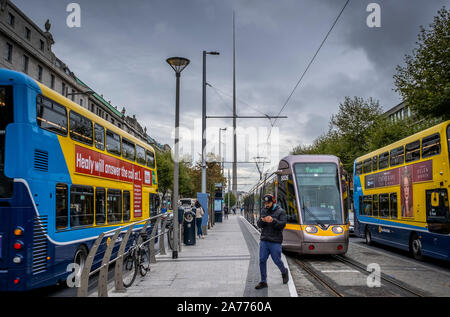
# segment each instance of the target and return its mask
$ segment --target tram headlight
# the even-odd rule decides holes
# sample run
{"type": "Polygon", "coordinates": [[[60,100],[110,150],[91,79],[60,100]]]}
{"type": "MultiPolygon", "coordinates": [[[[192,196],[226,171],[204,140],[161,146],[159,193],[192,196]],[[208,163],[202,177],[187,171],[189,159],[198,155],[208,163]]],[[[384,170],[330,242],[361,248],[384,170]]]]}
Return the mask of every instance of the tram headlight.
{"type": "Polygon", "coordinates": [[[338,226],[334,226],[333,228],[332,226],[332,232],[336,234],[340,234],[343,233],[344,229],[342,227],[338,226]]]}
{"type": "Polygon", "coordinates": [[[306,226],[305,229],[306,232],[309,233],[313,234],[318,232],[318,231],[317,227],[313,226],[306,226]]]}

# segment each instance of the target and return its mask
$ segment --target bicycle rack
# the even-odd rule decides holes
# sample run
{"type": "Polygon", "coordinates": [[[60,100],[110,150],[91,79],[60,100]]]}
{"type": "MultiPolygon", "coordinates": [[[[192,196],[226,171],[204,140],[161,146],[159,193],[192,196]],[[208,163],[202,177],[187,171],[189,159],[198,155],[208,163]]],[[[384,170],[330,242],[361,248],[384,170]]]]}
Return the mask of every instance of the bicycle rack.
{"type": "Polygon", "coordinates": [[[108,297],[108,273],[109,265],[115,262],[114,272],[115,292],[127,292],[123,284],[123,262],[126,246],[134,227],[138,224],[145,223],[140,232],[144,234],[152,220],[157,220],[152,228],[150,239],[142,242],[142,236],[139,235],[137,246],[151,242],[149,247],[150,257],[150,263],[156,263],[156,253],[154,249],[154,238],[162,236],[160,243],[160,254],[165,254],[164,237],[166,233],[166,227],[168,216],[164,221],[161,229],[162,233],[156,236],[157,229],[161,223],[161,218],[163,214],[158,215],[126,225],[110,231],[101,233],[97,238],[90,250],[81,273],[77,293],[78,297],[88,297],[89,278],[99,271],[98,288],[98,297],[108,297]],[[95,257],[100,246],[105,237],[108,237],[107,242],[107,247],[104,253],[100,267],[91,272],[91,270],[95,257]],[[114,247],[116,247],[116,242],[119,236],[122,232],[125,232],[115,259],[110,260],[114,247]]]}

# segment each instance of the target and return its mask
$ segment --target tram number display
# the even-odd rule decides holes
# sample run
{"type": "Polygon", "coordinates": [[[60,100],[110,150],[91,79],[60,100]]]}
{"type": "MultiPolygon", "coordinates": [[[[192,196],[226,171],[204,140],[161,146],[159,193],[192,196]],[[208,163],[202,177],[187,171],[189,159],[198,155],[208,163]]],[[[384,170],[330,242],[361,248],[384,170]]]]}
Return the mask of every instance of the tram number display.
{"type": "Polygon", "coordinates": [[[75,148],[75,172],[87,175],[100,177],[133,183],[133,194],[134,216],[139,218],[142,214],[142,185],[151,186],[152,184],[152,171],[126,161],[76,145],[75,148]]]}

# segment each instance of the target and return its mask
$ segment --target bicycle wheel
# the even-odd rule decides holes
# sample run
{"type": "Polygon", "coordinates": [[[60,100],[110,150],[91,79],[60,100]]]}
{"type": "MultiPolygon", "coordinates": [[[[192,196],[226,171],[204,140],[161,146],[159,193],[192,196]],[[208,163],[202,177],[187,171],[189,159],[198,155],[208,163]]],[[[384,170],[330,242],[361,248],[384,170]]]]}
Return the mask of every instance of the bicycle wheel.
{"type": "Polygon", "coordinates": [[[144,277],[150,269],[150,254],[148,246],[145,246],[139,250],[139,271],[142,277],[143,276],[144,277]]]}
{"type": "Polygon", "coordinates": [[[133,283],[137,275],[138,265],[137,261],[134,256],[133,254],[129,254],[124,258],[123,265],[123,274],[122,272],[123,278],[123,283],[126,288],[130,287],[133,283]]]}

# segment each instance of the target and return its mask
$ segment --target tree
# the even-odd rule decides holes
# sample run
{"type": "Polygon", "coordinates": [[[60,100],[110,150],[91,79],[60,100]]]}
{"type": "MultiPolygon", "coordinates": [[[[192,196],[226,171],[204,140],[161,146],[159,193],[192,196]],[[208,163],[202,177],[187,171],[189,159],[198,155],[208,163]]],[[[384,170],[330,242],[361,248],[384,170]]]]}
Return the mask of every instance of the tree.
{"type": "Polygon", "coordinates": [[[227,192],[224,197],[224,206],[228,206],[228,194],[230,197],[230,208],[232,208],[236,203],[236,199],[235,195],[231,192],[227,192]]]}
{"type": "Polygon", "coordinates": [[[162,192],[162,199],[163,201],[166,195],[169,190],[173,190],[173,176],[174,166],[171,155],[170,151],[162,152],[156,151],[157,172],[158,180],[158,189],[161,194],[162,192]]]}
{"type": "Polygon", "coordinates": [[[412,55],[405,55],[405,66],[397,66],[394,78],[396,89],[407,102],[413,112],[420,117],[431,118],[441,118],[444,120],[450,119],[450,11],[444,7],[438,11],[438,14],[428,30],[420,26],[420,32],[418,36],[417,47],[413,50],[412,55]]]}
{"type": "Polygon", "coordinates": [[[378,101],[376,101],[371,98],[365,100],[359,97],[351,98],[347,96],[339,106],[339,110],[337,114],[333,114],[330,120],[328,132],[314,140],[313,144],[309,146],[297,146],[292,152],[292,154],[326,154],[338,156],[345,167],[343,168],[349,172],[353,172],[353,162],[355,158],[366,153],[368,147],[365,141],[373,124],[380,118],[382,111],[378,101]]]}

